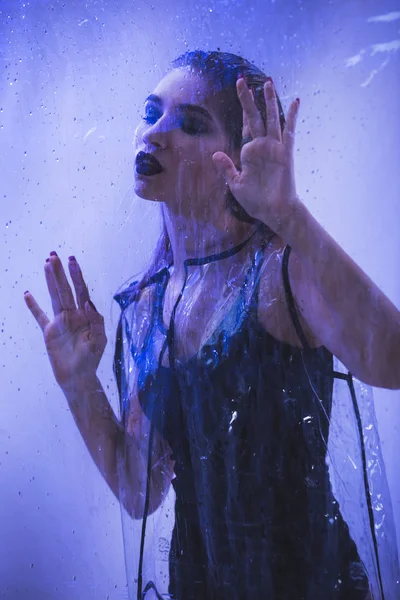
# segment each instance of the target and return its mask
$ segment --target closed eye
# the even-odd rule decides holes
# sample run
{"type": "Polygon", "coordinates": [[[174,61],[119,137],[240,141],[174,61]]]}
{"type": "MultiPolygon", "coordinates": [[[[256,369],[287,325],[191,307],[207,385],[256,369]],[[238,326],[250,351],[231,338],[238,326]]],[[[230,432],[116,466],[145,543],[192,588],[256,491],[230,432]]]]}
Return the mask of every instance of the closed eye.
{"type": "MultiPolygon", "coordinates": [[[[205,123],[198,119],[194,118],[190,116],[185,116],[180,118],[178,122],[179,127],[186,133],[190,135],[197,135],[208,132],[208,127],[205,123]]],[[[154,124],[162,115],[156,111],[149,110],[142,119],[149,124],[154,124]]]]}
{"type": "Polygon", "coordinates": [[[152,116],[145,116],[141,118],[144,119],[142,120],[150,124],[154,124],[157,120],[158,119],[152,116]]]}
{"type": "Polygon", "coordinates": [[[156,111],[154,111],[150,109],[151,110],[146,111],[146,113],[144,117],[142,117],[145,122],[152,124],[154,124],[158,119],[161,115],[156,111]]]}
{"type": "Polygon", "coordinates": [[[208,129],[207,125],[200,121],[190,117],[180,119],[180,125],[183,131],[184,131],[190,135],[197,135],[203,133],[207,133],[208,129]]]}

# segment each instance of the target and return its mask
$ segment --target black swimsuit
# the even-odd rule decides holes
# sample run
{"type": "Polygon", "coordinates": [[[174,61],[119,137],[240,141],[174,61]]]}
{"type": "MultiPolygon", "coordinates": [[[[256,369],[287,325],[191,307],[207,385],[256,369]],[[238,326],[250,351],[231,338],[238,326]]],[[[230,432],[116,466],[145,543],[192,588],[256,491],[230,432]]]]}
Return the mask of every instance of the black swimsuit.
{"type": "MultiPolygon", "coordinates": [[[[142,408],[172,448],[176,477],[172,482],[176,494],[175,519],[169,557],[170,597],[179,600],[242,600],[257,598],[273,600],[364,600],[368,590],[368,581],[357,551],[331,490],[326,458],[333,385],[333,356],[325,347],[310,348],[298,321],[288,278],[289,245],[285,249],[282,272],[289,311],[304,348],[298,348],[273,338],[258,321],[258,296],[264,247],[257,250],[237,299],[211,337],[196,356],[182,364],[173,359],[173,332],[165,330],[162,319],[163,299],[169,276],[168,269],[163,269],[149,282],[155,289],[151,324],[143,348],[131,348],[139,373],[139,400],[142,408]],[[165,335],[165,345],[169,347],[170,367],[162,366],[160,357],[151,357],[155,332],[165,335]]],[[[185,262],[192,266],[225,257],[221,254],[185,262]]]]}

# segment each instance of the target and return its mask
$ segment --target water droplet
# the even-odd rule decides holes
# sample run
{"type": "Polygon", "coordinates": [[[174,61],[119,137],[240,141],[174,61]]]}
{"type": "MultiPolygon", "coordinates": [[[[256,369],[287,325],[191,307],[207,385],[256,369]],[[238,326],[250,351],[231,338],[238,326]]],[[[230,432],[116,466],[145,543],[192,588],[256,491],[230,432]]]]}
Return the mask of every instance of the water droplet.
{"type": "Polygon", "coordinates": [[[230,425],[236,420],[237,416],[237,411],[233,411],[229,425],[230,425]]]}

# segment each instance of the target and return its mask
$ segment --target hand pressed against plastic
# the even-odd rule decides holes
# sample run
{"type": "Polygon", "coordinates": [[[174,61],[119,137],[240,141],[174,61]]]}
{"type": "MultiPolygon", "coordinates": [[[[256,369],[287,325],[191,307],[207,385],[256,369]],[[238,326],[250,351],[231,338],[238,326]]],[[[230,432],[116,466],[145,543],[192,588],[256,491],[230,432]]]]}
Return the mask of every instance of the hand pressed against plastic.
{"type": "Polygon", "coordinates": [[[55,318],[51,321],[30,293],[26,292],[24,297],[26,304],[43,332],[45,344],[57,383],[64,389],[76,385],[79,380],[94,376],[107,342],[104,326],[104,319],[90,304],[89,292],[78,263],[72,256],[69,260],[68,265],[76,296],[76,302],[61,261],[56,254],[52,253],[45,265],[45,277],[50,296],[55,318]]]}
{"type": "Polygon", "coordinates": [[[298,201],[294,175],[294,161],[293,154],[295,126],[300,102],[294,101],[290,106],[283,135],[281,133],[278,104],[272,82],[268,81],[263,85],[266,105],[267,122],[265,126],[261,115],[254,102],[251,91],[243,79],[238,79],[237,84],[237,93],[243,109],[243,137],[252,137],[251,141],[243,145],[240,156],[241,171],[237,170],[231,158],[223,152],[217,152],[212,156],[217,167],[224,176],[234,196],[251,216],[264,222],[278,233],[282,222],[292,213],[298,201]]]}

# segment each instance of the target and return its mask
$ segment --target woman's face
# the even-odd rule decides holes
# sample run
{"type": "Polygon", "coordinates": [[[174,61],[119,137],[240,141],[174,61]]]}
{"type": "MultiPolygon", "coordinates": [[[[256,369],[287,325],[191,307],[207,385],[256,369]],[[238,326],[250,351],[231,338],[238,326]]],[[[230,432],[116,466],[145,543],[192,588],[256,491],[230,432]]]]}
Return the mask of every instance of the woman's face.
{"type": "Polygon", "coordinates": [[[201,216],[212,210],[220,210],[224,202],[227,189],[224,179],[217,171],[212,160],[213,153],[217,151],[229,152],[229,142],[216,111],[218,96],[210,91],[210,84],[199,76],[186,69],[175,69],[162,79],[152,94],[145,101],[143,112],[143,120],[136,129],[134,142],[135,154],[135,193],[145,199],[163,201],[181,215],[201,216]],[[162,171],[158,172],[145,161],[141,162],[142,152],[148,153],[155,157],[162,167],[162,171]]]}

